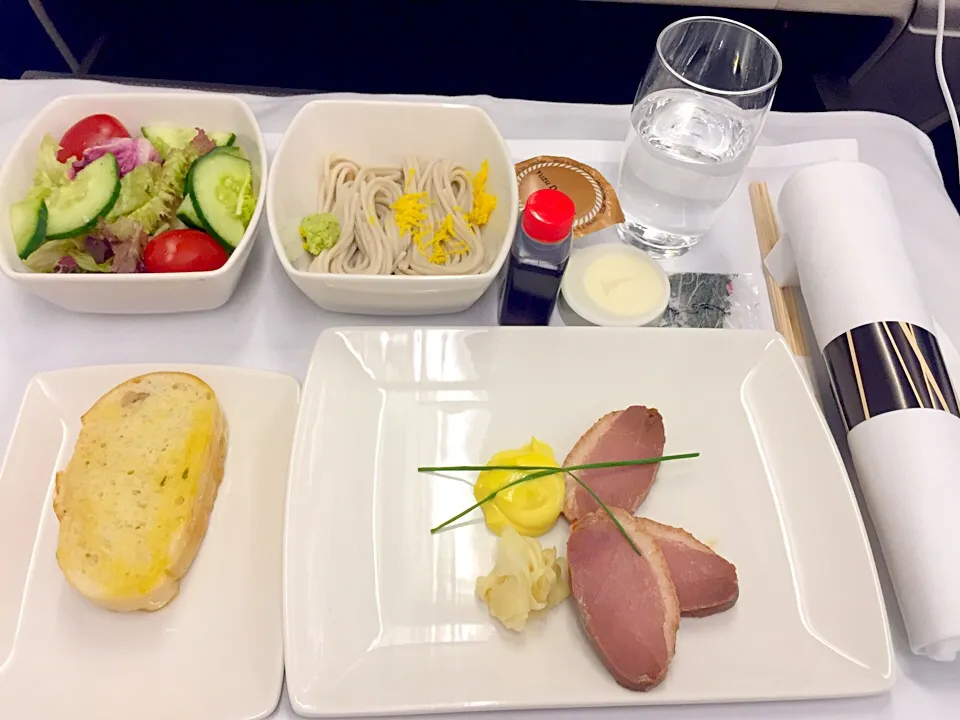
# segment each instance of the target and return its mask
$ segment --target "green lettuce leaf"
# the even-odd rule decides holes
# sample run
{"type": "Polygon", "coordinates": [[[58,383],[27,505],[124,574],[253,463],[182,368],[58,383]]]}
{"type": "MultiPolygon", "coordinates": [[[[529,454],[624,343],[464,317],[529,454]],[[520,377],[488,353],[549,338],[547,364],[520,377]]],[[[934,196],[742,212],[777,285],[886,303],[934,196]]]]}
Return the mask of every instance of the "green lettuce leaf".
{"type": "Polygon", "coordinates": [[[99,264],[85,251],[75,248],[68,253],[77,261],[78,266],[85,272],[93,272],[108,273],[112,271],[112,258],[103,263],[99,264]]]}
{"type": "Polygon", "coordinates": [[[107,236],[112,243],[119,242],[132,242],[145,232],[137,221],[129,217],[124,217],[106,225],[104,228],[107,232],[107,236]]]}
{"type": "Polygon", "coordinates": [[[34,187],[31,191],[31,199],[46,197],[52,189],[67,184],[69,180],[67,173],[71,166],[70,162],[60,163],[56,158],[59,148],[57,141],[47,133],[42,140],[37,155],[37,163],[34,178],[34,187]]]}
{"type": "Polygon", "coordinates": [[[106,218],[108,222],[130,214],[151,201],[155,186],[162,172],[161,165],[155,162],[148,162],[138,166],[122,178],[120,182],[120,193],[117,201],[106,218]]]}
{"type": "Polygon", "coordinates": [[[54,268],[63,256],[68,255],[75,247],[71,239],[48,241],[46,242],[24,260],[25,265],[34,272],[45,273],[52,272],[54,268]]]}
{"type": "Polygon", "coordinates": [[[23,261],[31,271],[42,273],[51,273],[62,257],[69,256],[74,258],[82,271],[89,272],[111,272],[111,260],[98,265],[89,254],[83,249],[83,240],[76,238],[47,241],[23,261]]]}
{"type": "Polygon", "coordinates": [[[159,227],[172,219],[183,198],[184,183],[191,165],[202,153],[191,144],[184,148],[172,150],[163,164],[153,188],[153,198],[126,216],[135,221],[149,235],[154,234],[159,227]]]}

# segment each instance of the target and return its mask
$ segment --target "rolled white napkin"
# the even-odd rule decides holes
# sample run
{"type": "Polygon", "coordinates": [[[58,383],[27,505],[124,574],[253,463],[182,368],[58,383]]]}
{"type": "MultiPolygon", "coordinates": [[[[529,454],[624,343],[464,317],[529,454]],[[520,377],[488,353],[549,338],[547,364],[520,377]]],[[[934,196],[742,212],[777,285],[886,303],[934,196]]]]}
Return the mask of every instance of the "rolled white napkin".
{"type": "MultiPolygon", "coordinates": [[[[791,252],[818,346],[826,361],[833,393],[848,431],[848,442],[864,496],[888,566],[913,652],[943,661],[953,660],[960,649],[960,541],[955,530],[960,508],[960,411],[917,280],[902,240],[902,233],[885,177],[878,170],[859,162],[832,162],[802,169],[791,177],[780,192],[779,213],[790,244],[780,250],[791,252]]],[[[790,272],[779,273],[785,281],[790,272]]]]}

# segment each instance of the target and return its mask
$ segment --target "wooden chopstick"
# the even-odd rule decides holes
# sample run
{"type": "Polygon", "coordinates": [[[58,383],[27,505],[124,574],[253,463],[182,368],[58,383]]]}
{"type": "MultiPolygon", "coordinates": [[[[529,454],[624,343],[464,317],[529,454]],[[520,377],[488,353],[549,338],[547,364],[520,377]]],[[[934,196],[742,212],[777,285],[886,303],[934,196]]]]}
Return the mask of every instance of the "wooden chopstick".
{"type": "MultiPolygon", "coordinates": [[[[764,264],[764,271],[776,328],[784,337],[792,352],[799,357],[810,357],[809,345],[801,318],[798,299],[798,289],[793,287],[781,288],[770,274],[764,264]]],[[[749,192],[761,257],[764,261],[779,239],[780,235],[773,207],[766,184],[762,182],[750,183],[749,192]]]]}

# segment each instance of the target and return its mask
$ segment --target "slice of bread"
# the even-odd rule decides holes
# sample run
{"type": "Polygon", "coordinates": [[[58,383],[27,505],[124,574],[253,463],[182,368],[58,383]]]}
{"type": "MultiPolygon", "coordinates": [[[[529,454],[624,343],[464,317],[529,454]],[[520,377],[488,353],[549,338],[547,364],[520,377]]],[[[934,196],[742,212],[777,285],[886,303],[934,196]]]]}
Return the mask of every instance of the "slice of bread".
{"type": "Polygon", "coordinates": [[[92,601],[113,611],[159,610],[177,596],[180,578],[189,570],[205,534],[223,474],[227,440],[226,422],[215,392],[197,376],[176,372],[157,372],[130,379],[106,393],[82,417],[79,438],[66,468],[57,474],[53,509],[60,521],[57,561],[68,583],[92,601]]]}

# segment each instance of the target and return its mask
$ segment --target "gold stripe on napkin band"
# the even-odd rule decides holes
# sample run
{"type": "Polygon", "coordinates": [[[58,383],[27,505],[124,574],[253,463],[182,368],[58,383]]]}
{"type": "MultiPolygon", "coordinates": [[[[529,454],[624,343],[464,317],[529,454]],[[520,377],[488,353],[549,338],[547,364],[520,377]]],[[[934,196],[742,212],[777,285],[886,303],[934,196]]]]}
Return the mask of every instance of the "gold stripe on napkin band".
{"type": "Polygon", "coordinates": [[[935,336],[923,328],[904,322],[878,322],[857,327],[832,340],[823,351],[832,389],[848,431],[866,419],[891,411],[913,408],[926,408],[946,411],[960,417],[960,409],[935,336]]]}

